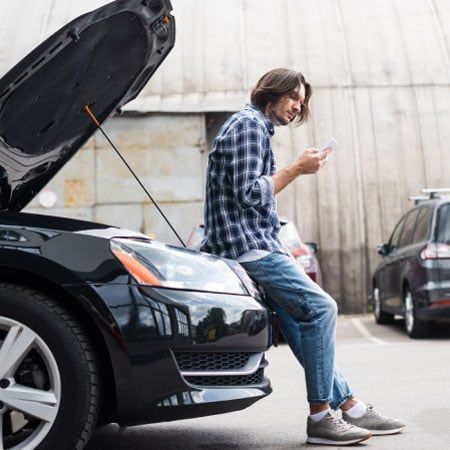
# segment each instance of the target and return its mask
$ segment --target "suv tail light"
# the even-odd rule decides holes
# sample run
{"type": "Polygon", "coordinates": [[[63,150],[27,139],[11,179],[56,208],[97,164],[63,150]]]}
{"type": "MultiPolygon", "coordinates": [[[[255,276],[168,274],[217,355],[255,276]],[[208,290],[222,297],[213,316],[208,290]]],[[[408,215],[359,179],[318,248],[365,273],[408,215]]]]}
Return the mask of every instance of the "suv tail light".
{"type": "Polygon", "coordinates": [[[424,248],[420,253],[420,257],[424,260],[431,259],[439,259],[450,258],[450,245],[442,243],[430,243],[432,244],[427,244],[424,248]]]}

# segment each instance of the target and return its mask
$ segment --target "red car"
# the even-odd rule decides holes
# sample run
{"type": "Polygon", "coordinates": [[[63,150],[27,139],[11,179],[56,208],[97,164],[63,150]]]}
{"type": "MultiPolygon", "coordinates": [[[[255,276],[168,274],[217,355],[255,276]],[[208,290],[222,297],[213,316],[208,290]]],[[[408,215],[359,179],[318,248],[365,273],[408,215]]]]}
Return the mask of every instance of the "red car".
{"type": "MultiPolygon", "coordinates": [[[[284,219],[280,220],[281,226],[279,237],[282,242],[289,251],[296,261],[305,271],[310,277],[315,282],[322,286],[322,275],[318,259],[317,260],[316,254],[318,250],[318,244],[314,243],[304,243],[301,239],[298,231],[294,223],[288,220],[284,219]]],[[[199,223],[192,231],[187,243],[187,247],[193,249],[198,250],[204,235],[204,223],[199,223]]]]}

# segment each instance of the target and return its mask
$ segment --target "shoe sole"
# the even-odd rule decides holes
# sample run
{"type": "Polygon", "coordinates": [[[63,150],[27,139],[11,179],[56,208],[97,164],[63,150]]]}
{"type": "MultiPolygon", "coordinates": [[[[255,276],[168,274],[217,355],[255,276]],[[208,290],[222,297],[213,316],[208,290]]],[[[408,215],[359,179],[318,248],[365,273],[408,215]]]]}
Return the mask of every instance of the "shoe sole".
{"type": "Polygon", "coordinates": [[[365,436],[364,437],[345,441],[336,441],[328,439],[322,438],[308,437],[307,441],[305,442],[308,444],[313,444],[332,445],[336,446],[343,445],[350,445],[362,442],[372,437],[372,434],[369,434],[365,436]]]}
{"type": "Polygon", "coordinates": [[[398,434],[402,432],[406,428],[404,427],[399,427],[401,428],[386,430],[378,430],[368,429],[374,436],[377,435],[385,435],[398,434]]]}

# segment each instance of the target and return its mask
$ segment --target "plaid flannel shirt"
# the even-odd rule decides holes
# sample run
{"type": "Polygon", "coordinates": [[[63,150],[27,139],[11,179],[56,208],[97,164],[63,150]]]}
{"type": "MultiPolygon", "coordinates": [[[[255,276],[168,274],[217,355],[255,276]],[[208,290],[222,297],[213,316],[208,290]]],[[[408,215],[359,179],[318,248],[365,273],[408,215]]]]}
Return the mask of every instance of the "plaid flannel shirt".
{"type": "Polygon", "coordinates": [[[205,237],[200,250],[224,257],[234,259],[252,250],[262,250],[286,253],[278,238],[280,225],[276,210],[273,181],[271,177],[275,171],[275,161],[269,138],[274,134],[273,124],[259,109],[252,105],[247,105],[244,109],[231,116],[222,127],[216,137],[209,155],[206,185],[206,198],[204,215],[205,237]]]}

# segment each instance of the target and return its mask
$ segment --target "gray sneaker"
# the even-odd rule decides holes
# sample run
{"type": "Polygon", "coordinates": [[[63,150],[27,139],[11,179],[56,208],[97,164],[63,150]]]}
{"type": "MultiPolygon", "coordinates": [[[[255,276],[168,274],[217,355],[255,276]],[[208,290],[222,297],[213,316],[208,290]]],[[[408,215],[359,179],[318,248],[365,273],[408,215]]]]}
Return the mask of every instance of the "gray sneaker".
{"type": "Polygon", "coordinates": [[[369,431],[350,424],[339,417],[334,412],[330,411],[323,419],[318,422],[314,422],[312,419],[308,417],[307,428],[307,444],[347,445],[358,443],[368,439],[373,435],[369,431]]]}
{"type": "Polygon", "coordinates": [[[383,435],[394,434],[402,432],[406,426],[404,422],[396,419],[387,418],[374,410],[372,405],[367,405],[367,410],[365,414],[358,418],[353,418],[343,410],[342,416],[344,420],[351,424],[369,430],[374,435],[383,435]]]}

